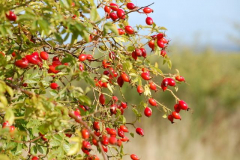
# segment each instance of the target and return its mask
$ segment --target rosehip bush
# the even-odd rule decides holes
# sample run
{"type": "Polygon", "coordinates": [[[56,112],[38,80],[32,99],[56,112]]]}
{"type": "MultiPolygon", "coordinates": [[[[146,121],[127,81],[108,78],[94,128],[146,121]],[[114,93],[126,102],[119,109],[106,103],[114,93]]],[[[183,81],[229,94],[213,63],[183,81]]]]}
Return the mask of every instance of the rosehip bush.
{"type": "Polygon", "coordinates": [[[185,82],[184,77],[178,73],[163,73],[157,63],[152,65],[150,56],[166,64],[171,68],[171,62],[167,54],[169,42],[164,27],[159,27],[150,16],[154,13],[150,3],[145,6],[138,6],[130,1],[95,0],[53,0],[31,1],[12,0],[14,1],[0,2],[0,37],[1,41],[0,52],[0,145],[0,159],[48,159],[53,160],[58,159],[77,159],[92,160],[113,158],[122,160],[123,156],[133,159],[140,159],[133,153],[123,151],[124,144],[129,141],[129,137],[134,135],[130,130],[136,131],[136,135],[144,136],[144,129],[134,123],[143,116],[151,117],[152,113],[157,112],[172,123],[181,119],[180,111],[189,109],[187,103],[176,96],[177,85],[185,82]],[[176,105],[168,108],[162,100],[154,99],[152,92],[162,94],[169,92],[176,99],[176,105]],[[126,101],[127,93],[122,91],[123,86],[130,86],[143,100],[136,104],[126,101]],[[128,20],[133,12],[139,13],[139,25],[135,26],[128,20]],[[133,123],[125,117],[124,112],[134,112],[136,119],[133,123]],[[139,31],[145,29],[145,35],[140,35],[139,31]]]}

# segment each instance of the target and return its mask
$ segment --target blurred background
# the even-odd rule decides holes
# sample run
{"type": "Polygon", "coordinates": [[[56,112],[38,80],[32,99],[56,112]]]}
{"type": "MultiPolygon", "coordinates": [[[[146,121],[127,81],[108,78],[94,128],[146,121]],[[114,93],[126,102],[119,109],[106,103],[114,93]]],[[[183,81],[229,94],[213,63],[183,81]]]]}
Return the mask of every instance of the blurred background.
{"type": "MultiPolygon", "coordinates": [[[[162,58],[158,60],[152,59],[160,64],[160,68],[166,72],[176,73],[175,69],[179,70],[181,75],[185,77],[187,83],[180,84],[177,96],[186,101],[192,110],[188,112],[181,112],[182,120],[172,124],[166,119],[162,118],[163,113],[153,108],[153,116],[149,118],[145,117],[136,125],[143,128],[146,136],[142,137],[137,135],[131,139],[131,143],[126,144],[125,153],[136,153],[143,160],[230,160],[240,160],[240,89],[239,85],[240,75],[240,0],[203,0],[199,1],[193,0],[172,0],[162,1],[154,0],[150,1],[136,0],[132,2],[139,6],[145,6],[153,2],[156,3],[150,7],[154,9],[154,13],[149,15],[154,20],[156,24],[167,28],[166,34],[171,41],[170,46],[167,51],[173,65],[171,72],[166,65],[162,65],[162,58]]],[[[172,109],[175,102],[174,98],[169,93],[160,91],[153,96],[172,109]]],[[[130,25],[144,24],[146,16],[137,14],[133,14],[130,20],[130,25]]],[[[135,91],[125,88],[128,93],[128,99],[136,102],[141,100],[141,96],[135,94],[135,91]]],[[[133,113],[127,113],[129,118],[134,117],[133,113]]],[[[124,159],[129,159],[129,156],[124,159]]]]}

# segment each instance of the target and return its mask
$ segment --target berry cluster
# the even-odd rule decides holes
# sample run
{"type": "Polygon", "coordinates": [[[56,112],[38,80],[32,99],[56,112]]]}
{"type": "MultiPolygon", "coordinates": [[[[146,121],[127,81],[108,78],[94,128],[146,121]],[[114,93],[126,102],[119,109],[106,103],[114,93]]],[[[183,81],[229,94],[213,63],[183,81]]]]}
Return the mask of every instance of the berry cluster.
{"type": "MultiPolygon", "coordinates": [[[[66,6],[53,1],[52,5],[61,6],[64,12],[58,13],[53,12],[56,17],[45,17],[45,12],[39,11],[36,15],[42,15],[35,24],[35,28],[31,30],[31,25],[24,28],[23,21],[25,12],[20,13],[18,19],[12,10],[5,17],[15,27],[19,27],[12,31],[14,36],[20,34],[14,30],[20,30],[30,41],[23,42],[21,38],[14,37],[15,46],[5,52],[0,52],[0,56],[4,57],[9,65],[12,70],[3,77],[7,85],[16,91],[14,97],[6,96],[7,102],[12,103],[17,106],[23,106],[17,115],[16,107],[12,109],[15,117],[21,114],[11,126],[6,119],[1,128],[8,128],[11,135],[19,130],[23,132],[28,130],[27,134],[33,131],[23,125],[19,127],[14,124],[29,123],[24,119],[18,120],[23,117],[38,124],[36,133],[29,136],[41,141],[44,146],[50,146],[55,136],[64,141],[72,140],[77,141],[77,149],[73,148],[67,155],[74,159],[79,150],[83,153],[82,160],[99,160],[98,156],[93,152],[93,145],[102,153],[104,158],[109,157],[121,158],[128,154],[120,153],[124,143],[129,141],[128,137],[134,135],[128,129],[129,125],[134,127],[136,134],[144,137],[144,129],[135,126],[135,122],[128,122],[123,114],[132,111],[136,116],[136,122],[143,115],[150,118],[156,108],[163,112],[165,118],[174,124],[174,119],[181,119],[180,110],[188,111],[189,107],[184,101],[179,99],[172,90],[186,80],[179,74],[165,74],[158,68],[158,64],[152,65],[149,58],[156,55],[165,61],[169,60],[166,51],[169,41],[165,33],[157,26],[149,15],[154,11],[149,6],[139,7],[129,1],[125,3],[115,3],[100,0],[99,5],[92,5],[89,1],[74,2],[66,6]],[[146,36],[138,33],[142,26],[132,27],[127,21],[132,12],[147,15],[145,28],[150,28],[150,33],[146,36]],[[153,94],[169,91],[176,100],[173,112],[155,98],[153,94]],[[127,101],[123,92],[124,85],[131,86],[143,99],[140,104],[132,104],[127,101]],[[35,69],[38,74],[31,84],[22,82],[33,73],[31,69],[35,69]],[[98,18],[98,9],[103,9],[105,13],[103,18],[98,18]],[[47,24],[55,25],[49,32],[43,29],[47,24]],[[41,28],[41,32],[28,35],[28,30],[33,32],[37,28],[41,28]],[[63,41],[67,39],[72,34],[71,44],[64,44],[63,41]],[[112,154],[112,147],[119,151],[118,155],[112,154]],[[148,49],[157,53],[155,55],[147,53],[148,49]],[[143,44],[142,38],[147,38],[147,43],[143,44]],[[46,95],[49,88],[50,88],[48,97],[46,95]],[[27,108],[29,113],[24,113],[27,108]],[[86,14],[90,13],[90,19],[86,14]],[[34,114],[41,112],[41,115],[34,114]],[[67,32],[66,37],[62,38],[67,32]]],[[[37,160],[45,156],[32,154],[27,158],[37,160]]],[[[131,153],[130,158],[134,160],[140,160],[137,155],[131,153]]],[[[55,148],[49,148],[48,155],[55,148]]],[[[32,11],[38,10],[36,6],[32,11]]]]}

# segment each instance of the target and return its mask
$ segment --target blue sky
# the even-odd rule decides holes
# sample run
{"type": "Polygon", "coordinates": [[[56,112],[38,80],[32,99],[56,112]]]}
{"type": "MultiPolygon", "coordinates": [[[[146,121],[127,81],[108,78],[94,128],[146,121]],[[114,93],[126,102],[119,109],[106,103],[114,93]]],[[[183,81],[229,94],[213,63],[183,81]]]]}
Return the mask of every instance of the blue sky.
{"type": "MultiPolygon", "coordinates": [[[[240,33],[235,30],[233,26],[234,23],[240,23],[240,0],[147,0],[132,0],[132,2],[138,6],[145,6],[153,2],[156,3],[150,7],[154,9],[154,13],[148,15],[153,18],[154,21],[157,25],[166,27],[168,29],[167,34],[173,42],[180,42],[183,44],[192,44],[196,43],[196,36],[198,37],[197,42],[201,45],[216,45],[224,47],[236,47],[238,46],[227,37],[230,35],[234,35],[240,38],[240,33]]],[[[139,24],[144,24],[146,15],[139,16],[139,14],[133,13],[129,21],[131,25],[139,24]]]]}

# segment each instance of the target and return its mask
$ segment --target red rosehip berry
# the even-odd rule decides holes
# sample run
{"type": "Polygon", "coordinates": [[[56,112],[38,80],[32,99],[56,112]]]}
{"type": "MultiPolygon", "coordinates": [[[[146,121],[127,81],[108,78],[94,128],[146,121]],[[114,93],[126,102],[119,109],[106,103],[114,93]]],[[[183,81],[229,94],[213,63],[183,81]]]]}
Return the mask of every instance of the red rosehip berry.
{"type": "Polygon", "coordinates": [[[178,104],[179,108],[183,110],[189,110],[188,105],[186,104],[187,103],[182,100],[180,100],[178,104]]]}
{"type": "Polygon", "coordinates": [[[127,107],[127,103],[125,102],[121,102],[121,105],[120,106],[124,109],[128,108],[127,107]]]}
{"type": "Polygon", "coordinates": [[[41,52],[40,53],[40,57],[45,60],[48,60],[48,56],[49,57],[47,52],[43,51],[41,52]]]}
{"type": "Polygon", "coordinates": [[[118,136],[124,138],[124,131],[119,128],[118,131],[118,136]]]}
{"type": "Polygon", "coordinates": [[[142,94],[144,91],[143,87],[139,85],[138,87],[137,85],[137,92],[140,94],[142,94]]]}
{"type": "Polygon", "coordinates": [[[128,75],[124,72],[123,73],[122,71],[121,76],[123,80],[123,81],[128,82],[130,82],[130,79],[128,75]]]}
{"type": "Polygon", "coordinates": [[[144,111],[145,116],[150,117],[152,114],[152,109],[148,107],[146,107],[144,111]]]}
{"type": "Polygon", "coordinates": [[[23,58],[20,60],[15,61],[15,65],[20,68],[24,68],[23,69],[28,67],[28,60],[25,58],[23,58]]]}
{"type": "Polygon", "coordinates": [[[153,19],[151,17],[147,17],[146,20],[146,24],[148,25],[152,25],[153,23],[153,19]]]}
{"type": "Polygon", "coordinates": [[[126,126],[122,125],[121,124],[120,129],[124,132],[128,132],[128,128],[126,126]]]}
{"type": "Polygon", "coordinates": [[[164,33],[159,33],[158,35],[157,33],[157,38],[158,40],[162,39],[165,35],[164,33]]]}
{"type": "Polygon", "coordinates": [[[117,142],[117,138],[113,136],[112,136],[108,139],[110,140],[108,140],[111,145],[115,145],[117,142]]]}
{"type": "Polygon", "coordinates": [[[114,3],[110,3],[110,6],[109,6],[112,10],[117,11],[119,7],[118,6],[118,5],[114,3]]]}
{"type": "Polygon", "coordinates": [[[122,9],[118,9],[117,11],[117,15],[119,19],[125,19],[126,18],[125,11],[122,9]]]}
{"type": "Polygon", "coordinates": [[[148,45],[153,51],[155,46],[155,41],[153,39],[149,41],[148,45]]]}
{"type": "Polygon", "coordinates": [[[168,119],[171,123],[175,123],[173,122],[174,118],[172,115],[168,115],[168,119]]]}
{"type": "Polygon", "coordinates": [[[149,98],[149,104],[153,106],[157,106],[157,103],[155,99],[151,98],[149,98]]]}
{"type": "Polygon", "coordinates": [[[105,105],[105,95],[103,94],[101,94],[99,98],[99,102],[103,105],[105,105]]]}
{"type": "Polygon", "coordinates": [[[145,14],[149,14],[150,13],[154,11],[151,9],[152,8],[147,7],[146,6],[143,10],[143,11],[145,14]]]}
{"type": "Polygon", "coordinates": [[[136,6],[132,3],[127,3],[127,5],[126,5],[129,10],[132,10],[136,8],[136,6]]]}
{"type": "Polygon", "coordinates": [[[81,132],[83,139],[89,139],[90,135],[89,131],[85,128],[84,129],[83,128],[81,132]]]}
{"type": "Polygon", "coordinates": [[[151,77],[148,72],[143,72],[142,74],[141,72],[141,77],[145,80],[150,80],[151,78],[151,77]]]}
{"type": "Polygon", "coordinates": [[[145,48],[140,48],[140,49],[142,52],[142,57],[146,58],[147,54],[145,48]]]}
{"type": "Polygon", "coordinates": [[[141,57],[142,55],[142,51],[140,49],[136,48],[135,51],[136,56],[141,57]]]}
{"type": "Polygon", "coordinates": [[[180,108],[178,104],[175,104],[174,106],[174,110],[178,113],[179,113],[181,109],[180,108]]]}
{"type": "Polygon", "coordinates": [[[168,79],[168,85],[171,86],[175,86],[176,84],[174,80],[175,79],[169,78],[168,79]]]}
{"type": "Polygon", "coordinates": [[[85,61],[87,59],[87,55],[86,54],[82,54],[80,55],[79,56],[79,61],[85,61]]]}
{"type": "Polygon", "coordinates": [[[111,12],[109,15],[112,20],[115,21],[119,18],[118,17],[116,13],[115,12],[111,12]]]}
{"type": "Polygon", "coordinates": [[[176,76],[175,79],[180,82],[185,82],[185,78],[181,76],[176,76]]]}
{"type": "Polygon", "coordinates": [[[155,83],[153,82],[149,82],[149,86],[151,90],[157,91],[157,87],[155,83]]]}
{"type": "Polygon", "coordinates": [[[108,137],[107,136],[103,136],[102,139],[101,143],[103,144],[101,145],[106,145],[104,146],[108,145],[109,141],[108,142],[108,137]]]}
{"type": "Polygon", "coordinates": [[[106,7],[105,5],[104,10],[106,13],[110,13],[111,12],[111,8],[107,6],[106,7]]]}
{"type": "Polygon", "coordinates": [[[132,58],[136,60],[134,61],[136,61],[138,57],[135,51],[133,51],[132,54],[132,58]]]}
{"type": "Polygon", "coordinates": [[[98,131],[99,129],[100,131],[100,126],[99,122],[95,121],[94,120],[93,126],[94,130],[98,131]]]}
{"type": "Polygon", "coordinates": [[[125,32],[128,34],[134,34],[134,29],[130,26],[125,26],[125,32]]]}
{"type": "Polygon", "coordinates": [[[35,156],[30,159],[32,160],[38,160],[40,159],[36,156],[35,156]]]}
{"type": "Polygon", "coordinates": [[[164,49],[162,50],[161,51],[161,56],[164,57],[165,57],[167,53],[164,49]]]}
{"type": "Polygon", "coordinates": [[[118,85],[121,87],[123,86],[124,82],[124,81],[120,75],[117,80],[118,85]]]}
{"type": "Polygon", "coordinates": [[[50,85],[51,89],[57,89],[58,88],[58,84],[56,83],[51,83],[50,85]]]}
{"type": "Polygon", "coordinates": [[[9,13],[7,14],[5,14],[8,20],[12,21],[16,21],[17,17],[14,13],[13,11],[9,11],[9,13]]]}
{"type": "Polygon", "coordinates": [[[142,136],[144,136],[144,132],[142,128],[136,128],[136,133],[142,136]]]}
{"type": "Polygon", "coordinates": [[[175,111],[171,113],[173,114],[172,115],[174,119],[180,119],[181,121],[181,118],[180,114],[175,111]]]}
{"type": "Polygon", "coordinates": [[[130,156],[132,160],[139,160],[138,156],[134,154],[131,154],[130,156]]]}
{"type": "Polygon", "coordinates": [[[125,34],[125,31],[123,29],[119,28],[118,27],[118,31],[119,35],[121,35],[125,34]]]}
{"type": "Polygon", "coordinates": [[[161,48],[165,48],[165,45],[162,40],[157,40],[157,45],[161,48]]]}

